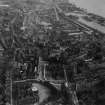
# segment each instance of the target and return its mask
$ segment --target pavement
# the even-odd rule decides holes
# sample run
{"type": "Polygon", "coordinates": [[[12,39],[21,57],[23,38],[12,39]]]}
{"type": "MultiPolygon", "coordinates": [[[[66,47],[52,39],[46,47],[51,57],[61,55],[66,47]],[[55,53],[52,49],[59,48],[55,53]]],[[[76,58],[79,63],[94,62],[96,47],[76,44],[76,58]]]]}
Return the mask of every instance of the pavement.
{"type": "Polygon", "coordinates": [[[79,19],[78,20],[79,22],[84,24],[87,25],[87,26],[97,30],[105,34],[105,27],[100,25],[100,24],[97,23],[93,21],[92,22],[88,22],[81,17],[86,16],[88,15],[83,14],[71,13],[67,13],[66,16],[73,15],[78,17],[79,19]]]}

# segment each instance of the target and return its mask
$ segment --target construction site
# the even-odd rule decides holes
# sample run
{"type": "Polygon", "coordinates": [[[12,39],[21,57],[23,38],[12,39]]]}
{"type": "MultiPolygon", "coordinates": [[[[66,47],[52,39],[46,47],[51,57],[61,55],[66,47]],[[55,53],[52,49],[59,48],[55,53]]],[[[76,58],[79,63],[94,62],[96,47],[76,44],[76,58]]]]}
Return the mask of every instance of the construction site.
{"type": "Polygon", "coordinates": [[[0,0],[0,62],[0,105],[105,105],[105,18],[102,17],[95,14],[89,13],[83,9],[71,3],[67,0],[0,0]]]}

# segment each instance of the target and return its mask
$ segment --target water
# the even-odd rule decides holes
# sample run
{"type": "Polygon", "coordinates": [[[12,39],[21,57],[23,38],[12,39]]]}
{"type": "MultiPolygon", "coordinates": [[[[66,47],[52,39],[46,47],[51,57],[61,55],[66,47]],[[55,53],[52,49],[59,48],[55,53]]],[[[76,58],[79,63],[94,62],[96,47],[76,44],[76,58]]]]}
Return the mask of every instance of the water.
{"type": "Polygon", "coordinates": [[[105,0],[69,0],[70,2],[76,4],[77,6],[88,10],[89,12],[97,14],[101,16],[105,17],[105,0]]]}

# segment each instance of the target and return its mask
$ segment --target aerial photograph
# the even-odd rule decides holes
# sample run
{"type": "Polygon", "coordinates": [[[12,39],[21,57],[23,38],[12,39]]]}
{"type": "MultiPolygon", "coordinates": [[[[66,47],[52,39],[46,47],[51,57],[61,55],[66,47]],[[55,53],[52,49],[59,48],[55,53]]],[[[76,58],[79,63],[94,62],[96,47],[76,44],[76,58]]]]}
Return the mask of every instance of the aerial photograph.
{"type": "Polygon", "coordinates": [[[105,0],[0,0],[0,105],[105,105],[105,0]]]}

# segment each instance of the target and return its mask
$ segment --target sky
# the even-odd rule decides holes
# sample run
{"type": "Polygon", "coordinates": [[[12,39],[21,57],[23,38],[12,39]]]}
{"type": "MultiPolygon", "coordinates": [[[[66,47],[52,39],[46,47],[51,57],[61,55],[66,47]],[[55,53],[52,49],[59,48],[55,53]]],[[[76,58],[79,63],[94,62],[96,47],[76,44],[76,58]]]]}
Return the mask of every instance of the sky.
{"type": "Polygon", "coordinates": [[[105,0],[68,0],[71,2],[76,4],[77,6],[88,10],[88,11],[99,15],[105,17],[105,0]]]}

